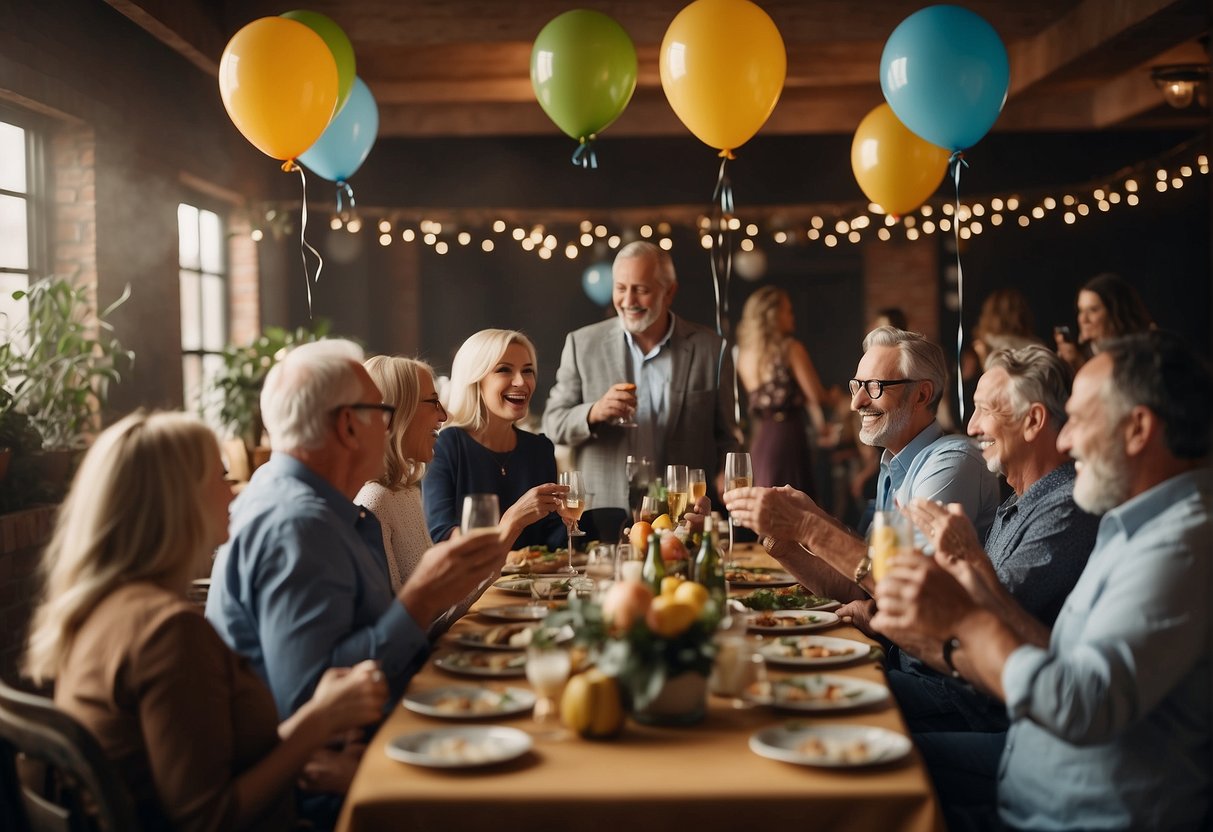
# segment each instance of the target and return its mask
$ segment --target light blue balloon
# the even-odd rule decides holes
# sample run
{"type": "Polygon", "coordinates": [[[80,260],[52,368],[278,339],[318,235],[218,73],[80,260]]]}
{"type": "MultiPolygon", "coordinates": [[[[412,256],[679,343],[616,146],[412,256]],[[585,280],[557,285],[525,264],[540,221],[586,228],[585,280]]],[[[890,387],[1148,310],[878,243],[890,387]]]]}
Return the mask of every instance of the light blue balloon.
{"type": "Polygon", "coordinates": [[[606,261],[593,264],[586,268],[582,277],[582,285],[587,296],[595,303],[604,307],[612,301],[612,264],[606,261]]]}
{"type": "Polygon", "coordinates": [[[886,42],[881,59],[880,72],[882,91],[894,113],[908,129],[932,144],[955,151],[973,146],[990,130],[1005,103],[1009,84],[1009,64],[1006,49],[996,31],[985,19],[967,9],[950,5],[935,5],[917,11],[899,24],[886,42]]]}
{"type": "Polygon", "coordinates": [[[322,178],[336,182],[348,180],[360,167],[368,156],[377,136],[379,121],[378,107],[367,85],[359,78],[355,78],[348,100],[314,144],[297,159],[322,178]]]}

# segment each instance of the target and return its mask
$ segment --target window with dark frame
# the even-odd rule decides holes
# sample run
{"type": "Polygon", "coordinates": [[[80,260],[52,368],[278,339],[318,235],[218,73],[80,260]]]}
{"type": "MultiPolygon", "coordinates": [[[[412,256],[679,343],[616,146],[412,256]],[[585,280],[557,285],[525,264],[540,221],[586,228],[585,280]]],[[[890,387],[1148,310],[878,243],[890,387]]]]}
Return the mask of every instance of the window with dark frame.
{"type": "Polygon", "coordinates": [[[184,406],[187,411],[199,413],[211,426],[218,427],[218,402],[207,400],[205,394],[222,365],[222,352],[228,337],[228,274],[224,220],[216,212],[182,202],[178,207],[180,304],[184,406]]]}
{"type": "Polygon", "coordinates": [[[10,334],[23,329],[27,316],[26,300],[13,300],[12,292],[28,289],[30,283],[46,276],[46,265],[49,259],[46,241],[46,196],[43,140],[44,132],[36,118],[8,108],[0,108],[0,335],[8,341],[10,334]]]}

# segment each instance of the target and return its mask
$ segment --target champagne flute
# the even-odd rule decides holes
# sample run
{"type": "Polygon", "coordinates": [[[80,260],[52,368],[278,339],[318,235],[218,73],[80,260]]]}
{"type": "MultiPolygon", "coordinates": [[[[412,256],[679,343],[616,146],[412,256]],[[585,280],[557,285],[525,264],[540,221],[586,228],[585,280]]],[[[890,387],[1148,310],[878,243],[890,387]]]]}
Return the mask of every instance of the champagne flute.
{"type": "Polygon", "coordinates": [[[638,513],[638,521],[652,523],[658,515],[659,502],[656,497],[648,496],[644,496],[641,500],[640,507],[638,513]]]}
{"type": "Polygon", "coordinates": [[[690,492],[691,496],[690,499],[692,504],[697,503],[700,498],[706,496],[707,490],[707,486],[706,471],[701,468],[694,468],[689,471],[690,492]]]}
{"type": "Polygon", "coordinates": [[[527,649],[526,676],[537,695],[533,716],[538,736],[554,739],[560,738],[564,733],[560,728],[556,700],[571,672],[571,657],[568,651],[554,644],[543,643],[537,644],[533,642],[527,649]]]}
{"type": "MultiPolygon", "coordinates": [[[[472,493],[465,496],[463,501],[460,530],[463,535],[497,534],[500,514],[498,495],[491,493],[472,493]]],[[[472,594],[473,599],[481,593],[496,576],[495,572],[489,574],[477,587],[472,594]]],[[[463,602],[456,602],[440,618],[446,619],[455,614],[463,602]]]]}
{"type": "Polygon", "coordinates": [[[687,508],[689,493],[689,472],[686,465],[668,465],[666,470],[667,490],[667,499],[670,517],[675,525],[679,523],[687,508]]]}
{"type": "Polygon", "coordinates": [[[578,471],[567,471],[559,474],[559,484],[568,486],[568,490],[565,496],[563,508],[559,512],[564,518],[569,529],[569,548],[571,559],[572,545],[571,538],[586,535],[578,526],[578,521],[586,507],[587,499],[582,473],[578,471]]]}
{"type": "MultiPolygon", "coordinates": [[[[750,454],[746,452],[730,452],[726,454],[725,469],[725,476],[726,490],[750,487],[753,481],[753,468],[750,454]]],[[[730,516],[730,534],[732,534],[732,529],[736,524],[730,516]]]]}

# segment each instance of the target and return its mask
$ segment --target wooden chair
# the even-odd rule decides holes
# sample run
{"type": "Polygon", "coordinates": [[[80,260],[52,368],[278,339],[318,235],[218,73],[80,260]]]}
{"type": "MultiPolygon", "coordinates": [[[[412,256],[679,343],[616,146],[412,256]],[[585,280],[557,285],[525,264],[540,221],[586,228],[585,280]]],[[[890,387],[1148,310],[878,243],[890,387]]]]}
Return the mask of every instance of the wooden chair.
{"type": "Polygon", "coordinates": [[[118,777],[93,736],[75,720],[55,707],[51,700],[16,690],[0,681],[0,829],[22,832],[76,832],[103,830],[110,832],[137,831],[140,827],[129,791],[118,777]],[[56,786],[43,793],[23,782],[18,772],[18,754],[48,766],[48,780],[56,786]]]}

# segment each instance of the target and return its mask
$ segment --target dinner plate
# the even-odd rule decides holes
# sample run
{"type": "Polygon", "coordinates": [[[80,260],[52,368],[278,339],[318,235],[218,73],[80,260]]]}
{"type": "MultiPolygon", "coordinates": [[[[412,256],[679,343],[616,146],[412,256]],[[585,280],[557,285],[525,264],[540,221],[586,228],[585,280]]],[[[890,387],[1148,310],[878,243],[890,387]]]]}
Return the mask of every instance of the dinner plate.
{"type": "Polygon", "coordinates": [[[464,647],[498,651],[517,651],[526,649],[527,643],[512,644],[507,642],[486,643],[484,639],[488,633],[494,630],[503,631],[507,639],[517,638],[519,634],[525,631],[536,629],[536,625],[529,623],[515,623],[477,630],[469,630],[451,634],[450,639],[452,643],[464,647]]]}
{"type": "Polygon", "coordinates": [[[726,567],[726,578],[730,587],[743,588],[773,588],[789,586],[796,584],[796,579],[786,571],[761,567],[745,567],[734,564],[726,567]],[[738,579],[728,579],[729,573],[740,573],[738,579]]]}
{"type": "Polygon", "coordinates": [[[787,710],[816,712],[825,711],[837,711],[865,707],[886,702],[890,695],[888,687],[875,682],[839,675],[816,674],[792,676],[757,684],[755,689],[746,691],[744,698],[756,704],[765,705],[787,710]]]}
{"type": "Polygon", "coordinates": [[[809,610],[779,610],[762,613],[750,613],[747,618],[747,626],[750,631],[765,634],[794,634],[808,632],[837,624],[840,618],[832,612],[809,610]],[[759,619],[768,616],[777,619],[779,623],[768,625],[757,623],[759,619]]]}
{"type": "Polygon", "coordinates": [[[760,609],[752,609],[745,602],[754,598],[757,593],[764,592],[774,593],[775,609],[816,610],[831,611],[840,607],[841,603],[836,600],[813,596],[808,591],[797,587],[798,594],[794,596],[796,604],[789,604],[787,599],[781,596],[781,588],[763,587],[747,593],[732,595],[733,599],[755,612],[764,611],[760,609]],[[805,606],[796,605],[815,598],[816,603],[805,606]]]}
{"type": "Polygon", "coordinates": [[[501,726],[456,726],[401,735],[388,742],[385,748],[387,756],[392,759],[418,766],[437,768],[464,768],[490,765],[514,759],[524,754],[531,749],[533,742],[529,735],[517,729],[501,726]]]}
{"type": "Polygon", "coordinates": [[[815,667],[843,664],[868,656],[871,650],[870,645],[850,639],[808,635],[780,637],[762,646],[759,650],[767,661],[778,664],[815,667]],[[800,651],[807,648],[821,648],[836,653],[832,655],[815,656],[802,655],[800,651]],[[790,654],[795,649],[796,655],[790,654]]]}
{"type": "Polygon", "coordinates": [[[516,605],[489,607],[478,610],[479,614],[492,619],[507,621],[538,621],[546,617],[553,608],[540,604],[526,604],[524,605],[516,605]]]}
{"type": "Polygon", "coordinates": [[[450,686],[408,695],[403,700],[404,707],[413,712],[432,717],[460,720],[507,716],[523,713],[530,710],[536,701],[535,694],[527,689],[511,687],[501,691],[495,691],[480,687],[468,686],[450,686]]]}
{"type": "Polygon", "coordinates": [[[850,768],[878,765],[904,759],[911,751],[911,742],[907,736],[879,727],[850,725],[810,725],[791,723],[760,730],[749,737],[749,747],[755,754],[771,759],[795,764],[834,768],[850,768]]]}
{"type": "Polygon", "coordinates": [[[522,653],[488,653],[477,651],[461,651],[446,654],[435,659],[434,666],[448,672],[464,675],[499,678],[525,676],[526,655],[522,653]]]}

